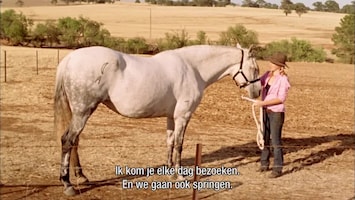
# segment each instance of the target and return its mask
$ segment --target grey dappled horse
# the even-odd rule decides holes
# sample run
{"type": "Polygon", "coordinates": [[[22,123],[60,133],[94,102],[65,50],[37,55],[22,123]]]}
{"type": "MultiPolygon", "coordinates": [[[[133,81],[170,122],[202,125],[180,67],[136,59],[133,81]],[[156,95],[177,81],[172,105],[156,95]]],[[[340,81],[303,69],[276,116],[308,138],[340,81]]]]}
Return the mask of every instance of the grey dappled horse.
{"type": "Polygon", "coordinates": [[[243,49],[239,46],[235,47],[200,45],[165,51],[150,57],[143,57],[126,54],[103,47],[89,47],[76,50],[67,55],[60,63],[57,69],[55,92],[55,128],[57,133],[61,138],[62,149],[61,160],[60,179],[64,186],[64,194],[73,195],[77,194],[69,180],[69,165],[74,166],[76,176],[87,180],[82,171],[77,150],[79,142],[79,137],[88,119],[101,102],[109,108],[117,113],[127,117],[136,118],[167,117],[167,138],[168,156],[167,163],[170,168],[174,163],[177,168],[181,165],[181,157],[184,134],[189,121],[200,102],[204,91],[208,86],[229,74],[237,84],[247,90],[251,98],[259,97],[261,86],[258,80],[259,70],[250,49],[243,49]]]}

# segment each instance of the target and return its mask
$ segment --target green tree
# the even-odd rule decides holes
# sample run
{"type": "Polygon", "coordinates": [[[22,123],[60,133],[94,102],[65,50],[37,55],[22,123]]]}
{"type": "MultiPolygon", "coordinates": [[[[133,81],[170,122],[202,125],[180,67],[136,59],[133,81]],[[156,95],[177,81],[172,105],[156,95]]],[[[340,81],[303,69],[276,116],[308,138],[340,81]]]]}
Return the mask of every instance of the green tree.
{"type": "Polygon", "coordinates": [[[265,8],[272,9],[277,9],[280,7],[276,4],[266,3],[265,6],[265,8]]]}
{"type": "Polygon", "coordinates": [[[265,0],[256,0],[256,2],[255,3],[259,6],[257,7],[264,8],[265,8],[267,3],[265,0]]]}
{"type": "Polygon", "coordinates": [[[340,10],[339,5],[336,1],[332,0],[327,0],[324,5],[325,7],[325,11],[330,12],[339,12],[340,10]]]}
{"type": "Polygon", "coordinates": [[[352,1],[352,4],[348,4],[343,6],[343,8],[339,11],[342,13],[351,14],[355,14],[355,1],[352,1]]]}
{"type": "Polygon", "coordinates": [[[243,0],[242,5],[242,7],[259,7],[259,5],[255,2],[252,0],[243,0]]]}
{"type": "Polygon", "coordinates": [[[238,43],[242,46],[245,47],[249,47],[249,46],[258,44],[259,42],[258,43],[257,33],[253,31],[249,30],[246,29],[243,25],[239,24],[238,24],[233,27],[229,27],[227,31],[220,34],[220,38],[218,43],[222,45],[236,46],[238,43]]]}
{"type": "Polygon", "coordinates": [[[16,3],[17,6],[22,7],[24,4],[25,3],[21,0],[17,0],[16,3]]]}
{"type": "Polygon", "coordinates": [[[312,5],[314,6],[314,10],[317,11],[324,11],[325,10],[324,6],[325,7],[322,2],[317,1],[318,2],[314,2],[312,5]]]}
{"type": "Polygon", "coordinates": [[[287,17],[289,13],[290,15],[292,12],[293,6],[293,2],[290,0],[282,0],[280,8],[283,9],[284,12],[287,17]]]}
{"type": "Polygon", "coordinates": [[[25,42],[26,42],[26,37],[28,37],[30,28],[33,24],[32,20],[25,17],[22,13],[18,14],[13,10],[11,9],[12,10],[7,10],[0,15],[0,33],[1,37],[9,42],[13,45],[19,45],[25,42]]]}
{"type": "Polygon", "coordinates": [[[214,0],[193,0],[194,3],[198,6],[205,6],[212,7],[214,4],[214,0]]]}
{"type": "Polygon", "coordinates": [[[335,28],[336,34],[335,32],[332,36],[332,40],[337,48],[332,50],[332,53],[339,57],[343,62],[347,63],[354,64],[354,53],[355,55],[354,46],[355,44],[354,39],[355,35],[354,30],[355,22],[354,24],[355,19],[354,14],[348,14],[341,19],[340,26],[335,28]]]}
{"type": "Polygon", "coordinates": [[[308,10],[306,6],[302,3],[295,3],[293,7],[295,11],[298,15],[300,18],[302,14],[307,13],[307,9],[308,10]]]}
{"type": "Polygon", "coordinates": [[[68,3],[72,1],[69,0],[60,0],[63,1],[67,4],[66,5],[70,4],[68,3]]]}

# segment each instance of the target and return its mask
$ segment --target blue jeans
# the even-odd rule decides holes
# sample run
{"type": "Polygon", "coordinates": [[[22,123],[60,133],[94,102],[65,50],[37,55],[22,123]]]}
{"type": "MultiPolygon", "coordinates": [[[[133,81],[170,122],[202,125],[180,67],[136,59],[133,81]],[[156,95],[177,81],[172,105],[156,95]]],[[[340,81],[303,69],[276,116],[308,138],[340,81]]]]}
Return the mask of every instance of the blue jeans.
{"type": "Polygon", "coordinates": [[[283,163],[283,158],[282,143],[281,139],[283,123],[284,123],[285,113],[283,112],[272,112],[268,111],[265,109],[263,109],[263,116],[264,130],[263,134],[264,142],[264,149],[262,150],[261,157],[261,166],[264,167],[269,167],[270,162],[269,161],[271,151],[271,147],[273,148],[274,163],[273,167],[273,171],[281,172],[282,171],[283,163]],[[270,146],[270,136],[272,145],[270,146]]]}

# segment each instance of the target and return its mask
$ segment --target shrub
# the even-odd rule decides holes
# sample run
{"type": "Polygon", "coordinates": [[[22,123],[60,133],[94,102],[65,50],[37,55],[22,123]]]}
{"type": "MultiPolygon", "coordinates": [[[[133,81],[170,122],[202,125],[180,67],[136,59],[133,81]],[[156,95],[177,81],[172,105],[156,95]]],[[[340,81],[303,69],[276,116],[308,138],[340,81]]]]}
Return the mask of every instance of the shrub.
{"type": "Polygon", "coordinates": [[[80,22],[74,18],[68,17],[64,17],[66,18],[60,18],[58,21],[58,27],[61,33],[59,39],[60,37],[61,42],[64,42],[67,47],[72,48],[79,47],[79,39],[82,33],[82,27],[80,22]]]}
{"type": "Polygon", "coordinates": [[[296,61],[315,62],[324,62],[326,59],[326,54],[324,50],[319,48],[313,48],[311,44],[307,41],[303,40],[297,40],[296,38],[292,38],[291,51],[290,61],[296,61]]]}
{"type": "Polygon", "coordinates": [[[246,29],[243,25],[239,24],[238,24],[233,27],[229,27],[227,31],[220,34],[220,38],[218,43],[221,45],[231,46],[235,46],[239,43],[242,47],[248,47],[259,43],[258,41],[257,34],[256,32],[249,30],[246,29]]]}
{"type": "Polygon", "coordinates": [[[35,44],[34,45],[38,47],[41,47],[45,45],[49,45],[51,47],[55,44],[59,44],[60,42],[59,38],[60,32],[57,26],[53,21],[47,20],[44,25],[41,23],[36,25],[36,26],[32,33],[32,40],[35,44]]]}
{"type": "Polygon", "coordinates": [[[137,38],[128,39],[124,46],[125,52],[128,53],[142,54],[148,51],[149,47],[149,45],[147,44],[145,39],[140,37],[135,37],[137,38]]]}
{"type": "Polygon", "coordinates": [[[81,24],[82,33],[80,38],[80,42],[81,46],[90,46],[101,45],[104,43],[104,39],[111,36],[107,29],[103,29],[100,27],[104,24],[89,19],[87,18],[80,17],[79,19],[79,23],[81,24]]]}
{"type": "Polygon", "coordinates": [[[69,17],[58,19],[58,28],[61,32],[60,36],[60,40],[65,43],[67,47],[72,48],[84,47],[98,45],[103,45],[105,40],[110,37],[109,31],[101,28],[102,24],[98,22],[91,20],[87,18],[80,17],[79,19],[69,17]]]}
{"type": "Polygon", "coordinates": [[[113,37],[107,37],[109,38],[105,38],[102,45],[106,47],[114,49],[119,51],[123,51],[124,49],[125,42],[126,42],[124,38],[117,37],[119,38],[113,37]]]}
{"type": "Polygon", "coordinates": [[[179,48],[186,46],[189,44],[189,37],[187,32],[183,29],[179,34],[178,30],[173,33],[165,33],[165,38],[163,39],[158,40],[158,47],[160,51],[179,48]]]}
{"type": "Polygon", "coordinates": [[[268,57],[277,52],[283,52],[287,54],[288,56],[288,62],[295,61],[317,62],[324,62],[326,59],[326,54],[324,50],[320,48],[313,48],[311,44],[307,41],[303,40],[299,40],[295,38],[291,38],[291,42],[287,40],[283,40],[275,42],[272,42],[266,45],[262,52],[258,53],[259,57],[263,58],[264,59],[268,57]]]}
{"type": "Polygon", "coordinates": [[[29,28],[33,25],[33,21],[29,19],[26,18],[22,13],[18,14],[13,10],[11,9],[1,13],[0,18],[0,34],[2,39],[6,39],[8,41],[13,45],[18,45],[24,43],[29,34],[29,28]]]}
{"type": "Polygon", "coordinates": [[[199,31],[197,34],[197,39],[195,43],[196,44],[201,44],[199,45],[203,44],[206,44],[207,42],[207,37],[205,32],[203,31],[199,31]]]}

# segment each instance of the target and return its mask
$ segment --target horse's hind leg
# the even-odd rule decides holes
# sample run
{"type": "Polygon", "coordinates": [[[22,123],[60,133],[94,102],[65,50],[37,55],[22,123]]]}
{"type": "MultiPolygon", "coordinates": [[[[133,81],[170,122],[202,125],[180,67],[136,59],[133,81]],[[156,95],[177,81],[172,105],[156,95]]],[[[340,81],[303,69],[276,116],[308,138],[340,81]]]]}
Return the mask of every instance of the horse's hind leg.
{"type": "Polygon", "coordinates": [[[79,137],[78,138],[71,151],[71,158],[70,162],[74,169],[75,176],[81,180],[78,180],[82,183],[84,183],[89,181],[87,177],[83,174],[78,153],[79,137]]]}
{"type": "Polygon", "coordinates": [[[61,182],[64,184],[65,190],[64,188],[64,193],[69,196],[77,194],[77,191],[75,190],[70,182],[69,169],[70,162],[73,148],[77,143],[78,145],[79,136],[83,129],[87,120],[91,114],[93,112],[90,112],[82,115],[73,113],[72,120],[71,120],[69,128],[67,130],[63,135],[61,139],[62,145],[62,154],[61,163],[60,178],[61,182]]]}
{"type": "MultiPolygon", "coordinates": [[[[175,167],[177,171],[180,166],[181,166],[181,158],[183,147],[183,142],[186,129],[189,122],[189,118],[179,118],[175,120],[174,142],[174,151],[175,167]]],[[[181,178],[183,177],[178,177],[181,178]]]]}
{"type": "MultiPolygon", "coordinates": [[[[174,122],[175,126],[174,133],[174,151],[175,167],[176,171],[181,165],[181,161],[183,146],[184,137],[186,129],[190,120],[191,116],[193,112],[196,108],[198,104],[195,102],[191,100],[191,101],[184,100],[177,103],[174,113],[174,122]]],[[[179,175],[177,179],[183,179],[183,175],[179,175]]]]}

